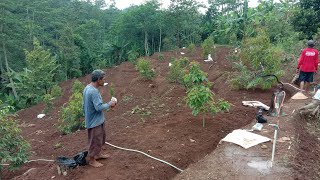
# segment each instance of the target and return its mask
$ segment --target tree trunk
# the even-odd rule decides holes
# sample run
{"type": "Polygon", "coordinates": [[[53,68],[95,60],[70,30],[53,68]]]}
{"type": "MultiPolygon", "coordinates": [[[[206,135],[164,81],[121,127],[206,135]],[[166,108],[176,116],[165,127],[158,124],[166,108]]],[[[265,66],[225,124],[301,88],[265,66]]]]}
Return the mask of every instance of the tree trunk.
{"type": "Polygon", "coordinates": [[[2,61],[2,57],[0,54],[0,79],[1,84],[2,84],[6,81],[2,78],[3,76],[1,76],[2,75],[5,73],[5,72],[2,61]]]}
{"type": "Polygon", "coordinates": [[[146,33],[144,33],[145,35],[145,39],[144,43],[145,49],[145,55],[148,56],[149,56],[149,52],[148,48],[149,50],[148,43],[148,35],[147,31],[143,31],[146,33]]]}
{"type": "Polygon", "coordinates": [[[179,48],[180,46],[180,31],[178,29],[177,36],[177,47],[175,48],[179,48]]]}
{"type": "Polygon", "coordinates": [[[154,35],[152,35],[152,55],[155,51],[155,46],[154,35]]]}
{"type": "Polygon", "coordinates": [[[162,29],[160,27],[159,40],[159,52],[161,52],[162,36],[162,29]]]}
{"type": "MultiPolygon", "coordinates": [[[[5,63],[7,71],[8,74],[10,72],[10,70],[7,57],[5,46],[5,43],[4,42],[2,43],[3,47],[4,55],[5,63]]],[[[17,99],[15,100],[19,100],[19,98],[16,91],[14,84],[14,83],[11,77],[9,77],[9,81],[12,86],[13,87],[11,87],[15,98],[17,99]]]]}

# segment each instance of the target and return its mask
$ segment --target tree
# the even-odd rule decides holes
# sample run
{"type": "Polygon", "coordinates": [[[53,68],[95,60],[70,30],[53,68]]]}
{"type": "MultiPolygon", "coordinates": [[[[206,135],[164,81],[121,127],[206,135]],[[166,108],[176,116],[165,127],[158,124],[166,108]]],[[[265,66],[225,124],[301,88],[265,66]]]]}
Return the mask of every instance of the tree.
{"type": "Polygon", "coordinates": [[[293,24],[296,30],[302,32],[303,32],[305,37],[311,39],[313,34],[314,35],[317,31],[317,30],[320,25],[320,1],[316,0],[300,0],[298,4],[299,4],[299,8],[295,12],[293,19],[293,24]]]}
{"type": "Polygon", "coordinates": [[[42,99],[41,95],[48,94],[54,83],[54,79],[55,73],[58,67],[59,67],[56,63],[56,59],[51,54],[48,50],[46,50],[41,46],[39,41],[35,37],[34,42],[34,49],[31,51],[26,51],[26,58],[27,66],[21,74],[21,82],[18,82],[17,85],[19,92],[20,97],[22,98],[21,102],[22,107],[25,107],[27,105],[32,105],[36,103],[42,99]]]}
{"type": "Polygon", "coordinates": [[[201,6],[198,2],[191,0],[172,0],[170,1],[169,10],[169,16],[168,18],[170,23],[171,31],[170,29],[170,34],[168,34],[168,36],[174,38],[176,48],[180,48],[182,45],[188,45],[190,42],[191,38],[198,39],[195,37],[199,36],[200,32],[200,15],[198,10],[201,6]],[[192,22],[191,24],[188,22],[192,22]]]}
{"type": "Polygon", "coordinates": [[[21,130],[18,127],[17,122],[12,119],[8,117],[9,113],[12,109],[12,107],[4,105],[0,99],[0,125],[1,123],[0,130],[0,172],[2,168],[1,164],[8,163],[11,170],[15,169],[26,161],[29,154],[28,150],[30,146],[23,138],[20,134],[21,130]]]}
{"type": "Polygon", "coordinates": [[[213,115],[214,115],[220,111],[228,111],[230,107],[229,103],[223,100],[218,100],[220,101],[216,102],[214,94],[210,89],[209,87],[211,86],[207,79],[207,74],[202,71],[199,64],[195,62],[191,62],[189,67],[189,71],[184,77],[186,84],[189,84],[186,97],[185,98],[187,105],[189,106],[192,111],[192,115],[197,116],[198,114],[202,114],[203,116],[203,127],[205,127],[205,114],[209,113],[213,115]]]}
{"type": "Polygon", "coordinates": [[[232,83],[234,87],[240,89],[244,88],[246,89],[255,88],[259,87],[263,89],[267,89],[271,88],[275,81],[275,78],[265,78],[261,76],[265,75],[272,74],[280,78],[283,74],[283,70],[281,70],[281,64],[282,50],[270,43],[270,40],[267,34],[261,29],[257,37],[247,38],[243,43],[240,54],[239,52],[238,60],[235,64],[235,69],[236,69],[232,83]]]}
{"type": "Polygon", "coordinates": [[[57,41],[58,53],[59,64],[61,64],[60,68],[61,72],[65,77],[66,78],[62,80],[66,80],[70,78],[76,77],[80,77],[82,74],[80,65],[81,63],[80,56],[81,54],[80,49],[75,43],[75,37],[76,35],[72,32],[74,31],[72,26],[65,25],[67,26],[62,30],[60,39],[57,41]]]}

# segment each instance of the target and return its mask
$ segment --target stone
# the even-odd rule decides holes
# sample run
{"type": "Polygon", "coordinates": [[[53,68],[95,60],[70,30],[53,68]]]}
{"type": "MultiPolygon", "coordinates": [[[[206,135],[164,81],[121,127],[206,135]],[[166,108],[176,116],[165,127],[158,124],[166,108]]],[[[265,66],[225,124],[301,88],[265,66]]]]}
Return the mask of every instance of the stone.
{"type": "Polygon", "coordinates": [[[267,149],[268,147],[268,146],[264,144],[260,147],[263,149],[267,149]]]}

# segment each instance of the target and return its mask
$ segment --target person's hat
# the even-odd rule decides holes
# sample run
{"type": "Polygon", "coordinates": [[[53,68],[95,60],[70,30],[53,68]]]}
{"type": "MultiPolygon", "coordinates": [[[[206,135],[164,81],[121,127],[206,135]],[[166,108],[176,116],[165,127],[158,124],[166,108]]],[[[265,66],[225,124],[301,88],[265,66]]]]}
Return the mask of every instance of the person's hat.
{"type": "Polygon", "coordinates": [[[313,40],[311,40],[307,41],[308,48],[309,47],[314,47],[315,43],[313,40]]]}

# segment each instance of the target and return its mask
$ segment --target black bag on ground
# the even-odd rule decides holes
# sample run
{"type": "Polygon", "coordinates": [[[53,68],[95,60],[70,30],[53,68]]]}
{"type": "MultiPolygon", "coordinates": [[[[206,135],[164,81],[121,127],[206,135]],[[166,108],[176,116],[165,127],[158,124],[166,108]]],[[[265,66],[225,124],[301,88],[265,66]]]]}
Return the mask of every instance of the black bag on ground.
{"type": "Polygon", "coordinates": [[[68,157],[58,156],[56,160],[59,165],[64,166],[68,168],[72,168],[72,169],[77,167],[77,164],[75,160],[74,159],[66,158],[68,157]]]}
{"type": "Polygon", "coordinates": [[[258,111],[256,115],[256,119],[258,123],[267,123],[267,119],[263,117],[263,111],[262,107],[258,107],[258,111]]]}
{"type": "Polygon", "coordinates": [[[88,151],[83,151],[85,152],[81,152],[75,156],[73,158],[78,165],[81,166],[87,165],[86,157],[88,153],[88,151]]]}
{"type": "Polygon", "coordinates": [[[76,155],[72,158],[70,158],[62,156],[57,157],[56,161],[57,161],[58,164],[69,168],[74,168],[78,166],[78,165],[81,166],[87,165],[86,157],[88,153],[88,151],[83,151],[85,152],[81,152],[76,155]]]}

